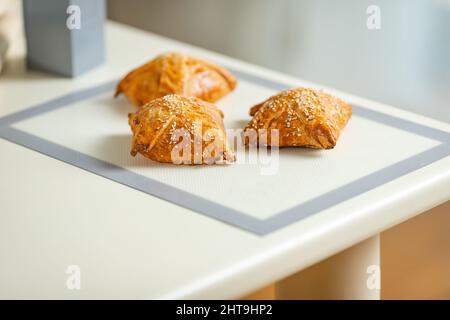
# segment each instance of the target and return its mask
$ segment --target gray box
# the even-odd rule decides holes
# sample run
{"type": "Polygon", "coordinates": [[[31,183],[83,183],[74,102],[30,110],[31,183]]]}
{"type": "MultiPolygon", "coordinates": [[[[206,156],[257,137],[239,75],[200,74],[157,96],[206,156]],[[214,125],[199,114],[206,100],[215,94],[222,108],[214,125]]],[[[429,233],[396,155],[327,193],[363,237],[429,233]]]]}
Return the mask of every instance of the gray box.
{"type": "Polygon", "coordinates": [[[27,63],[29,68],[50,72],[66,76],[73,77],[83,73],[103,63],[105,59],[104,38],[105,0],[23,0],[23,5],[27,50],[27,63]]]}

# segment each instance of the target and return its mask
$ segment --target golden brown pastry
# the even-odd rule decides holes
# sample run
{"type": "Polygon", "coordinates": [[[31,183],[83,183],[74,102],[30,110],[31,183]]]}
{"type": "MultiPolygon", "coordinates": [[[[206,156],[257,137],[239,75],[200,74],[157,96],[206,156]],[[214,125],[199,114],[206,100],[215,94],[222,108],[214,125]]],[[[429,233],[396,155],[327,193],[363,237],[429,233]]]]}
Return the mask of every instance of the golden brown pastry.
{"type": "Polygon", "coordinates": [[[180,164],[206,164],[234,162],[234,155],[229,146],[223,123],[223,114],[217,107],[209,103],[193,97],[189,98],[176,95],[167,95],[161,98],[156,99],[143,106],[135,113],[129,113],[129,121],[133,134],[131,155],[135,156],[138,152],[154,161],[180,164]]]}
{"type": "Polygon", "coordinates": [[[214,102],[226,95],[234,89],[237,82],[235,77],[225,69],[217,65],[198,59],[175,53],[168,53],[159,56],[147,63],[127,74],[119,83],[116,90],[115,96],[124,93],[136,106],[141,106],[154,99],[170,94],[175,94],[196,97],[209,102],[214,102]]]}
{"type": "Polygon", "coordinates": [[[341,131],[345,126],[352,114],[352,106],[340,99],[325,93],[321,91],[307,88],[296,88],[283,91],[278,94],[271,97],[263,103],[257,105],[250,109],[250,114],[253,118],[244,129],[246,145],[251,141],[255,144],[256,140],[249,138],[251,133],[254,133],[253,139],[257,139],[258,133],[263,131],[260,129],[267,129],[267,145],[277,145],[281,147],[290,146],[297,146],[315,148],[331,149],[335,146],[341,131]],[[271,141],[271,129],[278,129],[278,145],[276,141],[271,141]]]}

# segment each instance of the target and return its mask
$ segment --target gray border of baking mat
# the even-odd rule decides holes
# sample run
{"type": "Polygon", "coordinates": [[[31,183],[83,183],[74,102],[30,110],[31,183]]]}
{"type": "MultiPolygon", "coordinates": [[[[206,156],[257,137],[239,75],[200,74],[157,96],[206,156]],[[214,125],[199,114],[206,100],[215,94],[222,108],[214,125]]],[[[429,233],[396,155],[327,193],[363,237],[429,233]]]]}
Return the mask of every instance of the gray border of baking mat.
{"type": "MultiPolygon", "coordinates": [[[[450,133],[362,107],[353,104],[353,111],[356,115],[441,142],[439,145],[406,159],[384,168],[310,200],[278,213],[266,219],[259,219],[233,209],[136,173],[126,169],[38,137],[10,126],[14,123],[37,116],[100,94],[112,91],[117,81],[111,81],[100,85],[74,92],[10,115],[0,118],[0,137],[15,143],[122,184],[149,194],[210,217],[251,232],[258,235],[265,235],[352,198],[411,172],[421,168],[450,155],[450,133]]],[[[262,86],[277,90],[292,87],[292,84],[277,82],[228,68],[233,73],[240,79],[262,86]]]]}

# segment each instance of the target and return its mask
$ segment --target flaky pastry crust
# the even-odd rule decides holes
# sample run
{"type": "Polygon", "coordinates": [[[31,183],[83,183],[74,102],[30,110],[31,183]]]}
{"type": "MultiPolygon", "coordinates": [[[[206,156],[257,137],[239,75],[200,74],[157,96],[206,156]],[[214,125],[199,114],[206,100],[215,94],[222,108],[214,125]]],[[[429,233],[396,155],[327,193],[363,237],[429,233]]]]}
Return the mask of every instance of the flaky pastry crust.
{"type": "Polygon", "coordinates": [[[156,99],[143,106],[135,113],[129,113],[129,124],[133,133],[131,154],[134,156],[139,153],[154,161],[181,164],[208,164],[233,162],[235,158],[227,139],[223,123],[223,113],[215,106],[209,103],[193,97],[189,98],[176,95],[167,95],[161,98],[156,99]]]}
{"type": "Polygon", "coordinates": [[[136,106],[141,106],[149,102],[154,99],[162,97],[169,94],[176,94],[188,97],[196,97],[209,102],[215,102],[230,92],[236,87],[237,81],[235,77],[225,69],[219,66],[200,59],[193,58],[179,53],[167,53],[159,56],[147,63],[128,73],[119,83],[116,89],[115,97],[122,93],[130,99],[136,106]]]}
{"type": "Polygon", "coordinates": [[[295,146],[304,147],[329,149],[334,148],[342,130],[345,126],[352,114],[352,106],[338,98],[323,92],[323,91],[302,87],[283,91],[278,94],[271,97],[264,102],[255,106],[250,109],[250,114],[254,117],[244,128],[244,139],[246,144],[250,142],[249,135],[251,131],[258,133],[263,129],[267,129],[267,145],[277,145],[281,147],[295,146]],[[278,143],[275,141],[271,141],[271,129],[278,129],[278,143]]]}

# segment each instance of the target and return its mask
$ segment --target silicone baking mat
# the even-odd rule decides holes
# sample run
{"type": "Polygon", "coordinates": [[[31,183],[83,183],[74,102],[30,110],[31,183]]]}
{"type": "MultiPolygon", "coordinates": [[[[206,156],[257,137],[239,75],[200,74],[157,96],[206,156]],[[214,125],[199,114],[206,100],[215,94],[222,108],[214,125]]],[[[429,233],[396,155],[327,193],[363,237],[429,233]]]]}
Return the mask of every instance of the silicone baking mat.
{"type": "MultiPolygon", "coordinates": [[[[129,155],[131,135],[127,122],[127,113],[136,109],[125,99],[112,99],[116,81],[115,80],[63,96],[7,116],[0,119],[0,137],[125,185],[258,235],[265,235],[352,198],[445,157],[450,154],[450,133],[353,104],[354,115],[343,132],[334,150],[314,150],[302,148],[286,148],[255,163],[248,163],[249,152],[238,150],[237,157],[242,160],[233,165],[195,166],[178,166],[153,162],[141,156],[134,158],[129,155]]],[[[292,83],[281,83],[229,68],[239,79],[238,89],[217,103],[224,110],[226,127],[232,129],[242,128],[249,119],[248,108],[280,90],[291,87],[292,83]]]]}

